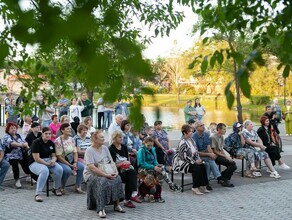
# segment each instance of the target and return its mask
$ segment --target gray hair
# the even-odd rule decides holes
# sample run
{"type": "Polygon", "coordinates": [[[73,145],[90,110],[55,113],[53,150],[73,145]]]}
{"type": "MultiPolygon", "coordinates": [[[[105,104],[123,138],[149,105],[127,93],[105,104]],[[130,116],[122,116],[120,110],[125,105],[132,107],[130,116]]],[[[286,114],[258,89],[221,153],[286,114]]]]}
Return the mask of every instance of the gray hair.
{"type": "Polygon", "coordinates": [[[243,127],[245,128],[251,124],[253,124],[251,120],[245,120],[243,123],[243,127]]]}

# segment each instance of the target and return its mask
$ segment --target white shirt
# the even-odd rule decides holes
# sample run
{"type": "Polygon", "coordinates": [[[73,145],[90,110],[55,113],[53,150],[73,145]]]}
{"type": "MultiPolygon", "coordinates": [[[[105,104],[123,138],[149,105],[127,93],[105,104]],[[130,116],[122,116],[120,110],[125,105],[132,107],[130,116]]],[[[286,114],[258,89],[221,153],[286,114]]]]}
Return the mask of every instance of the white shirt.
{"type": "Polygon", "coordinates": [[[97,108],[98,112],[104,112],[103,98],[102,97],[98,99],[97,104],[97,108]]]}
{"type": "Polygon", "coordinates": [[[110,145],[112,141],[111,140],[111,136],[114,132],[115,131],[121,131],[121,129],[120,125],[118,125],[115,121],[111,123],[108,129],[109,139],[109,141],[110,145]]]}
{"type": "Polygon", "coordinates": [[[80,122],[82,122],[81,111],[83,111],[84,107],[84,106],[75,105],[71,105],[69,108],[70,122],[70,123],[74,122],[73,118],[77,116],[78,118],[79,116],[80,122]]]}

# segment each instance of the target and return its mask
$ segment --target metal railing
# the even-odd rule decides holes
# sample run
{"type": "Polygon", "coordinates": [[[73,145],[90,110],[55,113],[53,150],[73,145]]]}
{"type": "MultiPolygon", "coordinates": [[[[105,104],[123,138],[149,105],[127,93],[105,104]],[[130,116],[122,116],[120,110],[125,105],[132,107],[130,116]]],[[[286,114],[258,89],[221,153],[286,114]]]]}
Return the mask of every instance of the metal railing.
{"type": "MultiPolygon", "coordinates": [[[[5,107],[3,104],[0,104],[0,126],[6,126],[6,122],[5,107]]],[[[95,109],[92,109],[92,120],[93,124],[92,126],[96,128],[97,128],[98,122],[97,123],[98,115],[97,117],[98,113],[98,109],[97,108],[93,108],[95,109]]],[[[39,117],[38,114],[39,110],[38,106],[37,108],[36,106],[32,112],[39,117]]],[[[60,108],[56,107],[55,108],[55,115],[56,113],[59,117],[60,108]]]]}

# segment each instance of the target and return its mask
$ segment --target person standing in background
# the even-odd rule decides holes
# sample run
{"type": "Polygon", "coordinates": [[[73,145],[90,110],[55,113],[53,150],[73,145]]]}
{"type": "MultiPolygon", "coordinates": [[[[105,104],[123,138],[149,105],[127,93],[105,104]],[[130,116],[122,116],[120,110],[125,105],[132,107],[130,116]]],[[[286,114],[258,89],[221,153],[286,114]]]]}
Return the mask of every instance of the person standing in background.
{"type": "Polygon", "coordinates": [[[133,104],[124,102],[119,98],[117,103],[116,104],[115,109],[115,113],[116,115],[120,114],[123,115],[124,119],[127,119],[129,114],[129,109],[127,108],[131,107],[131,105],[133,104]]]}
{"type": "Polygon", "coordinates": [[[94,107],[93,103],[87,98],[87,93],[83,92],[82,94],[81,92],[81,102],[83,102],[78,104],[84,106],[84,108],[81,113],[82,118],[84,121],[85,117],[93,115],[91,111],[94,107]]]}
{"type": "Polygon", "coordinates": [[[195,99],[195,103],[194,107],[196,112],[197,112],[197,116],[198,120],[202,122],[203,121],[203,117],[206,113],[206,111],[203,105],[201,105],[200,100],[201,99],[197,98],[195,99]]]}
{"type": "Polygon", "coordinates": [[[108,129],[112,123],[113,113],[114,106],[113,103],[106,102],[105,104],[104,102],[104,114],[103,129],[108,129]]]}
{"type": "Polygon", "coordinates": [[[62,115],[68,115],[69,104],[69,100],[63,96],[65,95],[63,94],[60,95],[60,100],[59,100],[57,105],[60,109],[59,116],[60,119],[62,115]]]}
{"type": "Polygon", "coordinates": [[[291,100],[288,99],[286,102],[286,104],[283,109],[282,115],[284,122],[285,120],[285,125],[286,135],[289,136],[287,135],[292,135],[292,113],[291,104],[291,100]]]}
{"type": "Polygon", "coordinates": [[[280,117],[282,117],[281,113],[281,109],[279,105],[279,102],[277,98],[276,97],[273,101],[272,109],[275,113],[276,111],[277,116],[277,120],[278,124],[280,122],[282,118],[280,117]]]}
{"type": "Polygon", "coordinates": [[[54,109],[52,104],[48,105],[48,101],[46,100],[45,99],[45,104],[46,106],[44,110],[43,109],[43,113],[41,119],[42,119],[41,122],[41,126],[44,127],[49,127],[50,123],[51,125],[52,120],[52,116],[55,112],[55,109],[54,109]]]}
{"type": "Polygon", "coordinates": [[[190,119],[195,119],[198,117],[196,116],[197,114],[194,107],[192,107],[192,100],[188,100],[187,103],[187,104],[184,108],[184,110],[185,122],[188,123],[190,119]]]}
{"type": "Polygon", "coordinates": [[[104,122],[104,102],[102,97],[100,97],[97,102],[98,119],[98,129],[102,129],[101,128],[105,126],[100,123],[104,122]]]}

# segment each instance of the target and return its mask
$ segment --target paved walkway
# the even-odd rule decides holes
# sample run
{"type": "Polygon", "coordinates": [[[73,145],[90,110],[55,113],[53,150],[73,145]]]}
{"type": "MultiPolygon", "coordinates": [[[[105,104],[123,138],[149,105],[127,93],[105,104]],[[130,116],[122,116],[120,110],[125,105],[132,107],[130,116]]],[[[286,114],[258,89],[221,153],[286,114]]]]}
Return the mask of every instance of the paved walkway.
{"type": "MultiPolygon", "coordinates": [[[[292,195],[292,170],[285,171],[279,170],[282,179],[276,179],[270,178],[264,167],[262,170],[263,177],[255,179],[243,178],[238,173],[234,174],[232,181],[236,186],[233,188],[225,188],[212,181],[211,184],[214,189],[211,193],[201,196],[193,195],[189,187],[186,187],[185,192],[181,193],[174,193],[169,191],[167,186],[163,187],[163,197],[167,202],[163,204],[151,203],[146,203],[138,204],[136,209],[131,209],[125,208],[126,214],[117,213],[112,211],[113,206],[106,206],[107,219],[131,219],[135,220],[140,219],[201,219],[224,219],[228,220],[241,219],[291,219],[292,213],[291,205],[292,195]]],[[[13,180],[4,182],[5,191],[0,191],[0,219],[45,219],[98,219],[97,212],[86,210],[86,195],[80,195],[73,192],[74,187],[68,187],[69,194],[61,197],[54,196],[50,191],[50,197],[44,197],[44,203],[38,203],[34,201],[35,187],[27,183],[22,180],[23,189],[15,189],[13,180]]],[[[284,147],[283,159],[288,165],[292,167],[292,137],[282,136],[284,147]]],[[[180,135],[179,131],[171,131],[169,134],[174,144],[178,142],[180,135]]],[[[175,181],[179,183],[180,174],[175,176],[175,181]]],[[[241,162],[237,159],[238,169],[241,169],[241,162]]],[[[190,175],[186,175],[186,182],[191,180],[190,175]]],[[[10,172],[7,177],[13,177],[10,172]]],[[[71,177],[70,181],[72,184],[73,180],[71,177]]]]}

